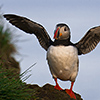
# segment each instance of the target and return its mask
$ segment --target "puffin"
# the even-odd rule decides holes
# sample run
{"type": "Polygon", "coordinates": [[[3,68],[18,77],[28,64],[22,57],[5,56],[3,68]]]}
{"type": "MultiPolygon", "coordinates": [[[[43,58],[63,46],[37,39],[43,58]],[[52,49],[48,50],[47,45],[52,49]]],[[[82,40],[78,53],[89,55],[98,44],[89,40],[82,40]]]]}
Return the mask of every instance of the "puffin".
{"type": "Polygon", "coordinates": [[[59,79],[63,81],[71,81],[71,84],[70,89],[65,89],[66,93],[69,94],[70,97],[76,99],[76,97],[72,89],[76,78],[78,74],[79,68],[79,63],[78,56],[84,54],[86,54],[92,51],[96,47],[100,40],[100,26],[97,26],[90,29],[87,32],[83,37],[83,38],[79,40],[80,41],[76,43],[72,43],[70,40],[71,36],[70,28],[66,24],[62,23],[57,24],[54,33],[54,41],[52,41],[49,35],[44,27],[40,24],[36,22],[32,21],[29,19],[28,18],[13,14],[4,14],[3,16],[13,25],[27,33],[32,34],[34,34],[37,38],[39,42],[43,49],[44,48],[47,52],[47,60],[49,67],[51,73],[53,77],[56,84],[54,87],[55,89],[59,90],[63,90],[59,85],[57,81],[57,79],[59,79]]]}

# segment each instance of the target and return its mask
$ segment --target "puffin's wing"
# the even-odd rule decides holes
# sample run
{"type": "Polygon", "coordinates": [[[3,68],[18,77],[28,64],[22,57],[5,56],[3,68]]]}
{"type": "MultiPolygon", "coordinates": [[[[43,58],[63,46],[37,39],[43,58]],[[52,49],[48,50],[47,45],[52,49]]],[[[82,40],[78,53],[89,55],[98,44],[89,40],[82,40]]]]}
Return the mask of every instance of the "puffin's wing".
{"type": "Polygon", "coordinates": [[[41,25],[28,19],[24,17],[19,16],[11,14],[5,14],[4,17],[8,20],[9,20],[10,23],[15,26],[27,33],[34,34],[35,34],[36,38],[37,37],[40,44],[46,51],[50,45],[51,45],[52,41],[44,27],[41,25]]]}
{"type": "Polygon", "coordinates": [[[95,49],[95,48],[99,42],[100,40],[100,26],[92,28],[91,28],[79,42],[74,45],[77,47],[79,55],[83,54],[87,54],[88,53],[94,49],[95,49]]]}

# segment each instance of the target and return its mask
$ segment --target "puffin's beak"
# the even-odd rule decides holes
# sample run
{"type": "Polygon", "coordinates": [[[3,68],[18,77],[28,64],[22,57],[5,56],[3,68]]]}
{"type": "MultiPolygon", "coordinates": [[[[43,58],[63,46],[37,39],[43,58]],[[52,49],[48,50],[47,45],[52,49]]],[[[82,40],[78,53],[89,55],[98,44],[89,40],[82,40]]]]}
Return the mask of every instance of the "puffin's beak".
{"type": "Polygon", "coordinates": [[[59,27],[58,27],[54,34],[54,39],[58,39],[60,35],[61,37],[62,35],[63,34],[59,32],[59,27]]]}

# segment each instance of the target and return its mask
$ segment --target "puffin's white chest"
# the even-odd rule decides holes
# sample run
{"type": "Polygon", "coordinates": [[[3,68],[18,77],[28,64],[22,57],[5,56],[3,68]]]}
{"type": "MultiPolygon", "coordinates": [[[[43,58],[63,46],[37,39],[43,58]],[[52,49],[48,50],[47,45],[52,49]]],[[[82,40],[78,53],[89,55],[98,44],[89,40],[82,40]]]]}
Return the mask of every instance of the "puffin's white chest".
{"type": "Polygon", "coordinates": [[[75,47],[71,46],[50,46],[47,52],[47,58],[50,70],[53,76],[53,77],[58,78],[62,80],[69,80],[74,81],[77,75],[78,69],[78,56],[77,49],[75,47]]]}

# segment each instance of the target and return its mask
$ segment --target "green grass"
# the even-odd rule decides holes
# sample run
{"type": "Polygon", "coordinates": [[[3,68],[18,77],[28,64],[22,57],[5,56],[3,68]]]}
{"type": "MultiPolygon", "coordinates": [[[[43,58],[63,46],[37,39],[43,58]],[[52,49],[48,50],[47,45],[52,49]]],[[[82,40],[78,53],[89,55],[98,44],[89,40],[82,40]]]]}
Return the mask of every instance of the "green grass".
{"type": "MultiPolygon", "coordinates": [[[[35,92],[33,89],[29,89],[28,86],[19,79],[16,79],[16,76],[13,76],[13,73],[9,70],[5,70],[7,69],[2,68],[2,65],[0,65],[0,100],[31,100],[33,98],[37,98],[34,96],[35,92]]],[[[21,74],[22,79],[23,78],[26,79],[28,78],[24,78],[25,74],[26,73],[28,73],[26,72],[30,70],[27,70],[21,74]]]]}
{"type": "MultiPolygon", "coordinates": [[[[28,75],[27,77],[27,74],[32,66],[30,67],[24,72],[20,75],[17,72],[20,72],[19,63],[17,62],[16,61],[12,55],[14,54],[12,53],[16,53],[16,49],[14,43],[11,42],[13,37],[12,38],[12,33],[9,28],[5,30],[3,30],[4,24],[2,23],[0,23],[0,100],[35,100],[32,98],[35,98],[34,93],[35,93],[33,89],[28,88],[28,85],[22,82],[22,80],[20,80],[19,76],[22,78],[20,79],[26,80],[32,75],[28,75]]],[[[4,22],[2,21],[1,20],[3,20],[2,17],[0,17],[0,22],[4,22]]]]}
{"type": "Polygon", "coordinates": [[[3,31],[3,26],[0,26],[0,54],[2,51],[2,55],[5,56],[9,56],[13,53],[16,52],[16,49],[14,44],[10,42],[13,40],[12,39],[11,32],[10,33],[9,29],[5,29],[7,30],[3,31]]]}

